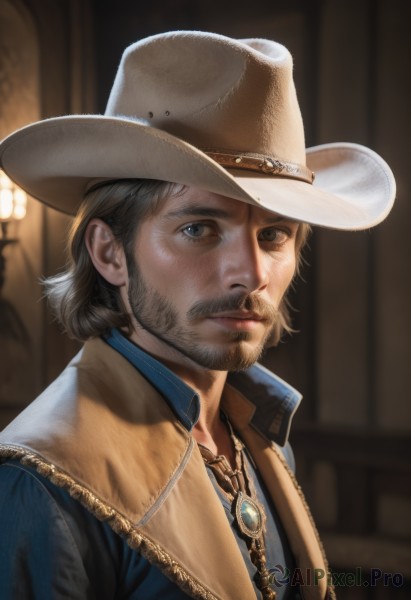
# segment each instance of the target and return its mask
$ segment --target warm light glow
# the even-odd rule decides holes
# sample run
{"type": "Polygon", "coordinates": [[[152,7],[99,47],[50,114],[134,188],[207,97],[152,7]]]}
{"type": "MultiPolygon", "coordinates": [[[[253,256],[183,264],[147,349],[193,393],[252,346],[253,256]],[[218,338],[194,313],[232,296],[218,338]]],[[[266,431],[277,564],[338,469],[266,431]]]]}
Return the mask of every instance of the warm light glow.
{"type": "Polygon", "coordinates": [[[26,193],[20,188],[2,171],[0,171],[0,221],[20,220],[25,217],[26,213],[27,197],[26,193]]]}
{"type": "Polygon", "coordinates": [[[10,178],[2,171],[0,171],[0,189],[12,189],[13,185],[13,184],[10,178]]]}
{"type": "Polygon", "coordinates": [[[25,192],[21,189],[17,188],[14,193],[14,199],[13,218],[19,220],[25,217],[26,213],[27,196],[25,192]]]}
{"type": "Polygon", "coordinates": [[[13,192],[9,189],[0,189],[0,220],[9,220],[13,213],[13,192]]]}

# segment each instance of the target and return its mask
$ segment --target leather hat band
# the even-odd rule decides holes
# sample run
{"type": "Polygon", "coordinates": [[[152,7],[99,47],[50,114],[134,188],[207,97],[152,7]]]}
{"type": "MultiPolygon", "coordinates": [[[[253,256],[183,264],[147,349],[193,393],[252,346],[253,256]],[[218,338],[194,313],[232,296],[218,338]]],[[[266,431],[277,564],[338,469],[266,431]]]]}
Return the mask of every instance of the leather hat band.
{"type": "Polygon", "coordinates": [[[242,169],[246,170],[255,171],[267,175],[285,177],[300,180],[312,184],[316,175],[305,166],[299,164],[287,162],[258,154],[241,152],[237,153],[222,152],[218,152],[211,150],[203,150],[205,154],[222,166],[226,168],[242,169]]]}

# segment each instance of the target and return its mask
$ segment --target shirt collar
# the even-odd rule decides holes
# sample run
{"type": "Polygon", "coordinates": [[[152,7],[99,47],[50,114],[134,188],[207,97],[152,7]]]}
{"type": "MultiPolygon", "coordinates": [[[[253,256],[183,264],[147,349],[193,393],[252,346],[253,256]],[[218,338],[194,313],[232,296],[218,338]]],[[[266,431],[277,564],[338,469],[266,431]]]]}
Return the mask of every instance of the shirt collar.
{"type": "Polygon", "coordinates": [[[227,382],[246,397],[255,407],[250,424],[266,438],[282,446],[286,444],[289,435],[292,419],[302,399],[302,395],[294,388],[261,364],[255,363],[251,368],[241,372],[233,372],[228,374],[227,382]]]}
{"type": "MultiPolygon", "coordinates": [[[[227,381],[257,407],[251,421],[251,425],[267,438],[282,446],[287,442],[292,419],[302,398],[301,394],[291,386],[260,364],[257,363],[250,368],[238,373],[229,373],[227,381]]],[[[164,397],[176,415],[189,432],[198,420],[200,412],[200,400],[198,394],[186,384],[170,369],[129,340],[116,329],[112,329],[104,338],[107,343],[121,354],[143,374],[146,378],[164,397]]]]}
{"type": "Polygon", "coordinates": [[[190,431],[198,419],[200,412],[200,401],[198,395],[173,372],[160,362],[131,341],[119,332],[119,330],[113,328],[110,333],[104,338],[108,344],[119,352],[144,375],[149,382],[163,395],[172,409],[185,427],[190,431]]]}

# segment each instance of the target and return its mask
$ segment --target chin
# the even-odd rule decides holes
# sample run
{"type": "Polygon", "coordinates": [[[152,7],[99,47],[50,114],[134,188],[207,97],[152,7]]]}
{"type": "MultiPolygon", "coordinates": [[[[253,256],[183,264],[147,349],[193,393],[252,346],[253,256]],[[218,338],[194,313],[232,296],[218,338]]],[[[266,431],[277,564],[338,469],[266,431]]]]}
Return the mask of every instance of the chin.
{"type": "Polygon", "coordinates": [[[264,345],[251,346],[243,341],[235,343],[231,348],[224,349],[204,346],[192,355],[191,358],[200,365],[211,370],[222,371],[243,371],[247,369],[257,362],[263,353],[264,349],[264,345]]]}

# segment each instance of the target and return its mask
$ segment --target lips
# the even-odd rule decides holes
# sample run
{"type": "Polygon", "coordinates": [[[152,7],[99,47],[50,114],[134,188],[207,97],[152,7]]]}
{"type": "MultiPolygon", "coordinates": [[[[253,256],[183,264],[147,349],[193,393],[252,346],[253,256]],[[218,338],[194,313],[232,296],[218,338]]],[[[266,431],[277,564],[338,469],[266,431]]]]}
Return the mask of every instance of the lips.
{"type": "Polygon", "coordinates": [[[249,321],[262,321],[263,317],[253,312],[248,312],[240,311],[238,312],[228,312],[213,314],[208,318],[217,319],[228,319],[249,321]]]}
{"type": "Polygon", "coordinates": [[[261,326],[265,321],[258,313],[240,311],[238,312],[228,312],[218,313],[211,315],[207,318],[209,322],[214,324],[219,328],[221,328],[226,331],[250,333],[257,329],[261,328],[261,326]]]}

